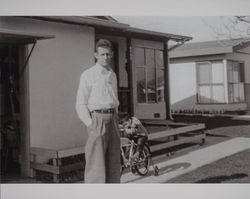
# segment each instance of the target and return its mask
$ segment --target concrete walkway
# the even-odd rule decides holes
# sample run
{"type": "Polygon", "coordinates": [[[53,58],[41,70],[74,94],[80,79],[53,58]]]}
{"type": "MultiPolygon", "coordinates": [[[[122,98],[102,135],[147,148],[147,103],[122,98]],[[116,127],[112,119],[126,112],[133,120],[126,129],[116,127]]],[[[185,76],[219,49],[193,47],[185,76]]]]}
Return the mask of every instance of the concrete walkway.
{"type": "Polygon", "coordinates": [[[232,119],[237,120],[250,120],[250,115],[236,115],[238,116],[233,116],[232,119]]]}
{"type": "Polygon", "coordinates": [[[250,148],[250,138],[237,137],[239,138],[234,138],[230,140],[217,144],[198,150],[189,153],[183,156],[173,159],[161,162],[156,165],[160,168],[159,176],[154,176],[153,173],[152,167],[151,167],[149,175],[144,177],[132,174],[131,172],[123,174],[121,179],[122,183],[164,183],[171,179],[176,177],[194,170],[200,167],[211,163],[226,157],[232,155],[250,148]]]}

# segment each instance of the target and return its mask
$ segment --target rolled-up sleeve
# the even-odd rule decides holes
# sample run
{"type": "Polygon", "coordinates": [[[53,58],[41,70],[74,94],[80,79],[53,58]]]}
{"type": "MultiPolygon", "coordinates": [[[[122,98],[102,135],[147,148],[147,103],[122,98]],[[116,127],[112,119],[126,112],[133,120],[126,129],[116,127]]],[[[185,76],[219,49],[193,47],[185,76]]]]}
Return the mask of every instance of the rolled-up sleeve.
{"type": "Polygon", "coordinates": [[[83,73],[80,78],[79,86],[77,91],[76,104],[75,109],[76,107],[76,111],[81,121],[87,126],[89,126],[92,122],[92,120],[89,113],[88,106],[87,107],[91,88],[90,86],[89,79],[88,81],[89,77],[85,74],[87,73],[83,73]]]}

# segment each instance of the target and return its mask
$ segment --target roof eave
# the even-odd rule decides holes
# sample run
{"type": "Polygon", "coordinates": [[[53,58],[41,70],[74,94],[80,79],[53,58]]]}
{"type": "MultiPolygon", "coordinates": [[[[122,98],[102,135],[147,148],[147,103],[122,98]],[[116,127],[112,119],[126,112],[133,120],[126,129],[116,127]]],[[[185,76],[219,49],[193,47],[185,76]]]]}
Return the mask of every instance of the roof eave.
{"type": "Polygon", "coordinates": [[[134,34],[139,34],[150,35],[162,38],[166,40],[173,40],[177,42],[184,42],[192,40],[192,37],[185,36],[172,34],[159,32],[148,30],[142,29],[131,27],[129,27],[127,31],[128,32],[134,34]]]}
{"type": "Polygon", "coordinates": [[[245,48],[250,46],[250,41],[249,40],[245,42],[242,42],[232,47],[233,49],[233,51],[237,51],[245,48]]]}
{"type": "Polygon", "coordinates": [[[226,48],[213,48],[190,50],[183,50],[171,51],[170,53],[170,57],[173,58],[191,57],[206,56],[210,55],[227,54],[233,53],[233,51],[232,47],[228,47],[226,48]]]}
{"type": "Polygon", "coordinates": [[[105,27],[116,28],[121,29],[125,29],[129,27],[129,25],[127,24],[117,22],[113,21],[109,21],[91,17],[86,16],[82,17],[78,16],[40,16],[30,16],[32,17],[27,17],[30,18],[35,19],[48,21],[65,23],[79,25],[86,25],[96,27],[94,26],[105,27]]]}
{"type": "Polygon", "coordinates": [[[103,20],[101,19],[86,16],[82,17],[76,16],[69,17],[69,16],[65,17],[61,16],[33,16],[31,17],[27,17],[29,18],[48,21],[58,22],[71,24],[82,25],[86,25],[91,26],[97,28],[111,28],[113,32],[114,31],[118,31],[120,33],[134,35],[152,36],[156,37],[160,40],[167,41],[169,40],[173,40],[177,42],[184,42],[188,41],[192,39],[192,37],[178,35],[172,34],[153,31],[142,29],[131,27],[127,24],[116,22],[103,20]]]}
{"type": "Polygon", "coordinates": [[[25,44],[34,43],[38,40],[51,39],[56,37],[53,35],[49,35],[38,33],[23,31],[14,30],[8,29],[4,29],[0,28],[0,43],[21,43],[25,44]]]}

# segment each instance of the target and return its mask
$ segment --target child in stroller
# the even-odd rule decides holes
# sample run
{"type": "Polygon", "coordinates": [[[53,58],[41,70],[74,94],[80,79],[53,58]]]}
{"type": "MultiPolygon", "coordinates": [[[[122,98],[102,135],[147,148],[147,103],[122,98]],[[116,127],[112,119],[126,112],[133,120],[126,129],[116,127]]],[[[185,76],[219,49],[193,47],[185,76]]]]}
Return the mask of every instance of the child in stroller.
{"type": "Polygon", "coordinates": [[[142,152],[145,144],[148,140],[148,133],[147,129],[143,126],[139,119],[133,116],[132,117],[127,114],[120,120],[120,128],[123,128],[123,132],[122,130],[123,135],[120,136],[125,137],[127,137],[132,135],[133,134],[134,141],[137,143],[137,151],[134,155],[133,158],[137,159],[142,152]]]}
{"type": "MultiPolygon", "coordinates": [[[[132,173],[138,172],[137,173],[142,176],[147,175],[150,164],[152,164],[154,171],[154,175],[158,175],[158,167],[154,165],[153,161],[151,157],[151,153],[150,149],[148,145],[148,133],[147,129],[143,126],[139,119],[135,118],[137,117],[132,117],[127,114],[120,119],[119,127],[121,133],[121,137],[124,137],[129,139],[136,143],[135,152],[136,153],[130,152],[131,148],[129,147],[125,153],[126,154],[130,153],[129,157],[129,161],[130,160],[133,162],[130,166],[132,173]],[[140,166],[136,165],[140,162],[144,163],[140,166]],[[136,166],[133,166],[133,163],[137,163],[134,165],[136,166]]],[[[123,165],[124,165],[124,161],[122,157],[123,162],[122,165],[123,165]]]]}

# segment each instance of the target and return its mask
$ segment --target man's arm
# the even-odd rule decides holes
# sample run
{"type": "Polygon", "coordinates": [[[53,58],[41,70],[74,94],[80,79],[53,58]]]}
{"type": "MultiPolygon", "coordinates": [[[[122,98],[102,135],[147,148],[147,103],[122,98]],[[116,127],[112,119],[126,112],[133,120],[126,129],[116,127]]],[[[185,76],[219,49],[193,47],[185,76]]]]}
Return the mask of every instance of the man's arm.
{"type": "Polygon", "coordinates": [[[88,104],[88,100],[90,93],[90,87],[88,84],[89,82],[87,81],[85,76],[84,73],[83,73],[80,78],[80,81],[77,93],[76,104],[75,108],[79,118],[86,126],[90,126],[92,122],[92,121],[87,104],[88,104]]]}
{"type": "MultiPolygon", "coordinates": [[[[114,88],[114,92],[117,99],[118,101],[118,83],[116,74],[114,72],[115,80],[114,84],[115,84],[114,88]]],[[[118,114],[118,107],[116,107],[116,111],[118,114]]]]}

